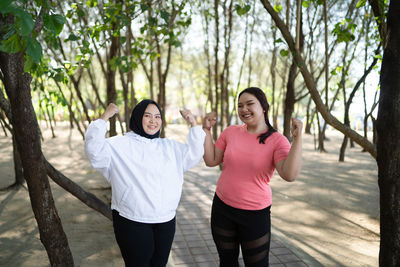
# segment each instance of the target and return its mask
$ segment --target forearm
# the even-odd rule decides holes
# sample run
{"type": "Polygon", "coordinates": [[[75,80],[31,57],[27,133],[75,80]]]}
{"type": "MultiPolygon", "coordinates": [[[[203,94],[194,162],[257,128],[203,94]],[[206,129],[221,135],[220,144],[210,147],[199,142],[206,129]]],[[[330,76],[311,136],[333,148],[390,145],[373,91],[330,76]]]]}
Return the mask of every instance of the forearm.
{"type": "Polygon", "coordinates": [[[216,163],[215,156],[215,148],[212,137],[211,132],[207,129],[205,129],[203,128],[206,134],[204,145],[204,154],[203,158],[205,163],[208,167],[212,167],[218,165],[218,163],[216,163]]]}
{"type": "Polygon", "coordinates": [[[280,173],[281,177],[287,181],[291,182],[295,180],[299,174],[301,170],[302,154],[302,139],[303,138],[299,137],[295,139],[294,140],[292,144],[288,155],[283,164],[282,169],[282,173],[280,173]]]}
{"type": "Polygon", "coordinates": [[[107,122],[109,118],[106,114],[103,114],[98,118],[101,119],[107,122]]]}

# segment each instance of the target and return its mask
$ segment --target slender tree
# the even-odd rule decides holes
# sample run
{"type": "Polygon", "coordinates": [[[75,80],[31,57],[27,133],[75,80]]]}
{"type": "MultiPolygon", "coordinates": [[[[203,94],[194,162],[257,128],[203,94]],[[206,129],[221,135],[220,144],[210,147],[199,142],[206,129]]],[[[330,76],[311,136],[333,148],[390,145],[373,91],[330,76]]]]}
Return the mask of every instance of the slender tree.
{"type": "Polygon", "coordinates": [[[382,30],[384,38],[384,50],[380,80],[380,92],[377,125],[378,138],[377,145],[378,180],[380,193],[380,231],[381,239],[380,244],[379,263],[381,267],[391,267],[400,266],[400,137],[400,64],[400,1],[390,0],[389,9],[387,16],[387,30],[382,30]]]}

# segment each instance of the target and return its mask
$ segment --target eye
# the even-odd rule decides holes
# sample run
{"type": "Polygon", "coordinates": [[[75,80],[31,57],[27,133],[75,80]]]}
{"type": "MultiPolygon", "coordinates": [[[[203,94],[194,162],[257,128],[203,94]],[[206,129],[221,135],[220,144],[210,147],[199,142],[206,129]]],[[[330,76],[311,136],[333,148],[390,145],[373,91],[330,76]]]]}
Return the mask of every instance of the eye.
{"type": "Polygon", "coordinates": [[[155,118],[157,119],[161,119],[161,116],[160,115],[156,115],[155,118]]]}

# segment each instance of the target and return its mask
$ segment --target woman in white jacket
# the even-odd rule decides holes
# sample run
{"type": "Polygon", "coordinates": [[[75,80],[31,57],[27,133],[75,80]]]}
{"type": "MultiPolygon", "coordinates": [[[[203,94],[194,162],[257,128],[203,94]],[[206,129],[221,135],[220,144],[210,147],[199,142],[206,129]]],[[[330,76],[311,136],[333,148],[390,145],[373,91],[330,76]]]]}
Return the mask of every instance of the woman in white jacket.
{"type": "Polygon", "coordinates": [[[132,131],[127,133],[123,136],[105,137],[107,130],[107,120],[120,111],[115,104],[110,104],[102,116],[90,124],[85,135],[85,145],[86,153],[92,165],[96,170],[100,171],[111,185],[112,191],[111,210],[112,208],[114,233],[126,266],[146,267],[151,266],[166,266],[175,232],[175,219],[176,211],[181,195],[184,172],[198,164],[203,155],[205,134],[201,127],[197,126],[194,116],[187,110],[180,111],[182,116],[191,126],[186,144],[164,138],[159,138],[160,129],[162,124],[161,110],[156,102],[151,100],[143,100],[133,109],[129,126],[132,131]]]}

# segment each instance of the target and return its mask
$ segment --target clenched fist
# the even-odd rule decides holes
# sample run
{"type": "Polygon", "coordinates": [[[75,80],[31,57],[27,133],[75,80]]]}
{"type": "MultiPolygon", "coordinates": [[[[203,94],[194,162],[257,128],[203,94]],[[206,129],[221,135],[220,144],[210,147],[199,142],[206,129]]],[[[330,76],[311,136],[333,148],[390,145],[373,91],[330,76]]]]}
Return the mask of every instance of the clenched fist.
{"type": "Polygon", "coordinates": [[[119,113],[119,108],[114,103],[110,103],[103,114],[102,114],[100,118],[106,121],[113,116],[118,113],[119,113]]]}
{"type": "Polygon", "coordinates": [[[194,116],[191,112],[191,111],[187,109],[183,109],[179,111],[181,112],[180,113],[184,120],[191,125],[191,127],[195,126],[196,125],[196,121],[194,116]]]}
{"type": "Polygon", "coordinates": [[[203,120],[203,126],[202,124],[203,129],[210,130],[215,125],[217,121],[216,112],[211,112],[206,114],[203,120]]]}
{"type": "Polygon", "coordinates": [[[294,139],[301,137],[302,133],[303,124],[301,120],[294,118],[292,118],[291,123],[292,121],[291,129],[291,133],[294,139]]]}

